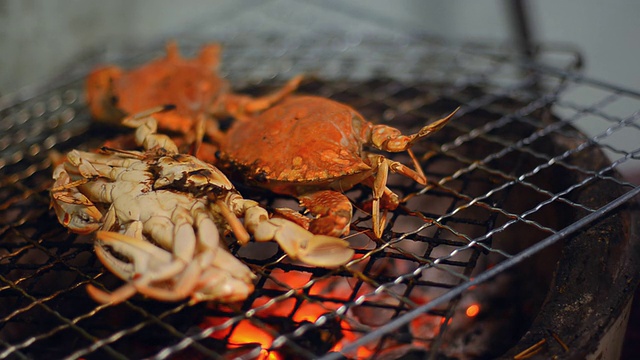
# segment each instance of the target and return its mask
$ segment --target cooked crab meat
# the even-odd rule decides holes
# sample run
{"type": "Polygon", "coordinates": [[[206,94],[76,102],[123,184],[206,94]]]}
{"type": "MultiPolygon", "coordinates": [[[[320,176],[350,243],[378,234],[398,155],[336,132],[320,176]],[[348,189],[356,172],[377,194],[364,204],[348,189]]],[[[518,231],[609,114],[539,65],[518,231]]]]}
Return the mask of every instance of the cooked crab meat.
{"type": "Polygon", "coordinates": [[[374,125],[352,108],[344,104],[325,98],[313,96],[291,96],[248,121],[235,121],[220,146],[217,165],[230,173],[236,174],[252,184],[270,189],[276,193],[290,195],[298,198],[302,206],[315,216],[311,220],[287,209],[280,210],[281,214],[306,226],[314,233],[341,236],[348,232],[352,214],[352,205],[343,192],[360,183],[373,188],[372,218],[374,234],[379,238],[385,226],[381,209],[395,209],[399,204],[398,196],[386,187],[389,172],[397,173],[410,178],[421,184],[426,184],[426,179],[418,163],[414,159],[414,169],[366,149],[371,148],[387,152],[409,151],[414,143],[440,129],[451,119],[455,112],[424,127],[413,135],[403,135],[398,129],[385,125],[374,125]]]}
{"type": "Polygon", "coordinates": [[[98,256],[108,269],[128,283],[110,294],[91,286],[88,292],[99,302],[120,302],[138,292],[153,298],[164,300],[176,300],[188,297],[195,301],[207,300],[232,301],[244,299],[253,289],[252,281],[254,277],[249,268],[229,253],[219,235],[232,232],[241,244],[247,244],[252,233],[256,241],[276,241],[291,258],[314,266],[333,267],[343,265],[351,259],[354,253],[345,240],[327,236],[315,235],[290,221],[269,218],[268,212],[255,201],[242,198],[226,177],[215,167],[192,156],[176,153],[174,144],[165,136],[157,134],[155,119],[147,114],[127,118],[126,124],[136,128],[136,140],[145,146],[146,151],[131,151],[104,149],[102,153],[91,153],[74,150],[67,154],[66,160],[54,170],[55,184],[51,191],[52,205],[61,223],[72,231],[85,234],[99,230],[95,245],[98,256]]]}
{"type": "Polygon", "coordinates": [[[259,97],[253,97],[233,92],[229,82],[218,74],[222,47],[216,43],[204,45],[197,56],[191,59],[183,58],[175,41],[167,43],[165,57],[152,60],[136,68],[126,70],[113,65],[100,66],[90,73],[86,81],[86,91],[88,104],[93,118],[99,121],[119,124],[125,116],[136,114],[161,105],[173,104],[177,111],[155,114],[161,129],[175,131],[185,134],[190,142],[201,140],[206,126],[210,135],[220,136],[217,119],[231,116],[237,118],[253,115],[268,108],[296,90],[303,76],[295,76],[281,88],[269,94],[259,97]]]}

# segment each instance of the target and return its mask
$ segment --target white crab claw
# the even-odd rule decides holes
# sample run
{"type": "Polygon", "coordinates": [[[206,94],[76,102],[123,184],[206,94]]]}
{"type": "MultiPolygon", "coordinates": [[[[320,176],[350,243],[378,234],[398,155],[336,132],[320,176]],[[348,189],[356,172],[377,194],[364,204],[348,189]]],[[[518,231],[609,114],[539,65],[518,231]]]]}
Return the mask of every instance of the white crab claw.
{"type": "Polygon", "coordinates": [[[246,299],[252,293],[254,289],[253,283],[243,281],[232,276],[230,272],[219,270],[221,269],[209,268],[201,276],[200,283],[198,288],[191,297],[191,303],[195,303],[203,301],[216,300],[223,302],[234,302],[246,299]]]}
{"type": "Polygon", "coordinates": [[[54,209],[60,223],[75,233],[84,234],[88,234],[97,230],[102,224],[102,214],[85,196],[78,192],[74,193],[66,191],[61,192],[56,192],[51,194],[52,200],[51,204],[54,209]]]}
{"type": "Polygon", "coordinates": [[[297,259],[310,265],[325,267],[329,268],[336,267],[343,265],[353,258],[355,251],[349,247],[349,243],[345,240],[325,235],[315,235],[298,225],[285,219],[277,218],[273,218],[269,220],[261,222],[256,228],[254,234],[255,241],[264,241],[275,240],[283,250],[287,254],[294,259],[297,259]]]}
{"type": "Polygon", "coordinates": [[[90,200],[77,189],[78,182],[72,182],[68,173],[63,163],[54,168],[53,174],[54,184],[51,190],[51,207],[53,208],[60,223],[72,231],[81,234],[87,234],[97,230],[102,224],[102,215],[90,200]]]}
{"type": "Polygon", "coordinates": [[[307,247],[298,253],[298,258],[303,262],[312,265],[329,268],[341,266],[345,264],[353,258],[355,251],[349,247],[349,243],[345,240],[325,235],[315,235],[307,242],[307,247]]]}
{"type": "MultiPolygon", "coordinates": [[[[128,282],[111,293],[100,290],[93,286],[88,286],[87,290],[92,298],[98,302],[115,304],[121,302],[138,293],[149,297],[166,301],[177,301],[191,296],[193,302],[208,300],[218,300],[224,302],[243,300],[253,291],[252,281],[256,278],[249,268],[227,251],[218,247],[217,238],[206,245],[191,262],[187,263],[174,254],[144,240],[113,232],[98,231],[95,245],[96,253],[103,264],[115,275],[128,282]]],[[[207,220],[201,222],[204,229],[199,229],[208,235],[218,230],[207,220]]]]}

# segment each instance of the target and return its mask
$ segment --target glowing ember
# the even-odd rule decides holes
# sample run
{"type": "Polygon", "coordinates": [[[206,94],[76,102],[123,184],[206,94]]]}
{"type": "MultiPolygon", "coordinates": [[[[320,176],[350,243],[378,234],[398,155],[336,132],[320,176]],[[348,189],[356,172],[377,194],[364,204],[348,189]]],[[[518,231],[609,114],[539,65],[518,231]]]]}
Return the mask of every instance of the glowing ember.
{"type": "Polygon", "coordinates": [[[308,321],[309,322],[314,322],[323,314],[328,312],[327,308],[319,304],[313,303],[306,303],[301,306],[299,310],[294,314],[293,319],[296,322],[308,321]]]}
{"type": "Polygon", "coordinates": [[[473,317],[477,316],[480,311],[480,306],[477,304],[473,304],[466,308],[465,314],[467,315],[467,316],[472,318],[473,317]]]}
{"type": "MultiPolygon", "coordinates": [[[[271,296],[258,296],[251,305],[256,311],[254,315],[256,320],[246,319],[241,320],[236,324],[214,332],[211,337],[227,342],[228,350],[235,349],[252,344],[261,347],[259,360],[279,360],[287,358],[291,355],[286,347],[269,351],[275,338],[272,334],[292,332],[301,325],[316,322],[320,316],[334,311],[342,305],[334,299],[347,301],[353,290],[353,285],[348,278],[336,276],[314,278],[311,286],[312,274],[300,271],[286,271],[274,268],[262,288],[271,291],[289,292],[293,289],[296,295],[284,299],[271,296]],[[333,301],[321,301],[328,297],[333,301]]],[[[346,344],[356,341],[365,333],[388,321],[387,317],[393,315],[393,310],[387,310],[385,306],[396,306],[397,299],[381,294],[367,299],[373,305],[356,306],[342,318],[329,320],[321,327],[303,336],[299,341],[317,344],[322,344],[311,352],[321,353],[341,351],[346,344]]],[[[428,348],[446,319],[441,316],[426,314],[413,320],[411,326],[413,336],[409,345],[421,348],[428,348]]],[[[369,345],[360,347],[352,353],[345,355],[351,358],[364,359],[369,358],[379,351],[377,342],[369,345]]],[[[231,318],[220,317],[208,317],[202,327],[221,326],[231,318]]],[[[375,290],[369,283],[360,284],[359,292],[369,293],[375,290]]],[[[390,348],[407,345],[404,341],[399,343],[389,338],[386,345],[390,348]]],[[[419,304],[428,301],[426,294],[411,300],[419,304]]],[[[480,306],[476,306],[475,314],[470,316],[467,308],[467,316],[471,317],[477,315],[480,306]]],[[[448,325],[452,323],[452,318],[448,318],[448,325]]]]}
{"type": "MultiPolygon", "coordinates": [[[[341,322],[341,326],[343,330],[344,339],[336,344],[331,350],[332,351],[339,352],[344,346],[343,344],[346,342],[352,342],[358,339],[360,335],[353,331],[347,322],[343,320],[341,322]]],[[[365,359],[370,357],[374,352],[366,347],[362,346],[357,349],[356,354],[348,354],[351,355],[355,355],[356,358],[361,359],[365,359]]]]}
{"type": "Polygon", "coordinates": [[[282,286],[277,283],[285,284],[292,289],[299,289],[309,282],[311,278],[311,274],[309,273],[294,271],[285,272],[284,270],[280,269],[273,269],[270,275],[270,277],[267,281],[264,286],[265,289],[282,289],[282,286]]]}
{"type": "MultiPolygon", "coordinates": [[[[255,325],[248,319],[240,320],[235,326],[226,327],[220,330],[214,331],[210,336],[213,338],[221,340],[227,338],[227,341],[229,349],[238,348],[248,344],[258,344],[262,349],[259,356],[255,359],[262,360],[280,360],[281,358],[277,353],[267,350],[272,345],[273,337],[267,331],[255,325]]],[[[202,328],[221,326],[231,319],[223,317],[207,317],[201,325],[202,328]]]]}
{"type": "Polygon", "coordinates": [[[254,325],[248,321],[240,321],[229,338],[230,344],[235,344],[258,343],[260,344],[262,348],[269,348],[273,340],[272,336],[267,333],[262,329],[254,325]]]}

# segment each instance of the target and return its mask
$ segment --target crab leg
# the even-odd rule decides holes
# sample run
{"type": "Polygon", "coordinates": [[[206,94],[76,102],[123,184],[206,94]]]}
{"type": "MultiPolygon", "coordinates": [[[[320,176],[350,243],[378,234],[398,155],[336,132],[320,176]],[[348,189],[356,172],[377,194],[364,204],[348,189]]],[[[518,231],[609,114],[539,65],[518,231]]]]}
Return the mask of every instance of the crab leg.
{"type": "Polygon", "coordinates": [[[228,271],[232,277],[246,283],[249,283],[256,278],[256,275],[252,273],[250,269],[243,263],[226,249],[222,249],[217,252],[215,259],[209,264],[207,266],[211,265],[215,268],[220,269],[224,269],[224,271],[228,271]]]}
{"type": "Polygon", "coordinates": [[[249,240],[250,236],[247,231],[243,225],[234,213],[232,213],[226,203],[220,200],[216,200],[215,204],[219,209],[225,219],[231,228],[238,241],[241,245],[245,245],[249,240]]]}
{"type": "Polygon", "coordinates": [[[205,134],[215,143],[220,144],[226,135],[220,130],[218,121],[214,117],[222,117],[230,115],[237,121],[250,121],[252,115],[265,110],[271,107],[295,91],[299,86],[304,77],[303,75],[298,75],[291,79],[281,88],[274,92],[261,97],[256,98],[246,95],[230,93],[221,94],[216,101],[209,106],[212,117],[208,117],[201,113],[197,115],[195,125],[196,140],[194,154],[196,154],[199,147],[205,134]]]}
{"type": "MultiPolygon", "coordinates": [[[[225,113],[230,114],[239,120],[244,121],[248,120],[248,115],[263,111],[269,108],[289,95],[297,89],[304,78],[304,75],[297,75],[288,81],[283,87],[276,91],[261,97],[255,98],[245,95],[229,93],[222,95],[217,102],[212,105],[212,109],[219,108],[223,103],[225,113]]],[[[217,112],[214,109],[213,113],[217,112]]]]}
{"type": "Polygon", "coordinates": [[[329,190],[323,190],[299,196],[300,204],[314,214],[318,216],[309,223],[309,230],[313,233],[339,237],[348,233],[352,215],[352,206],[350,201],[345,195],[340,192],[329,190]]]}
{"type": "Polygon", "coordinates": [[[117,304],[122,302],[130,298],[138,292],[135,286],[131,283],[128,283],[109,293],[99,289],[91,284],[86,285],[86,290],[91,298],[100,303],[105,304],[109,303],[113,304],[117,304]]]}
{"type": "Polygon", "coordinates": [[[290,257],[311,265],[325,267],[335,267],[345,264],[354,256],[354,250],[349,247],[349,243],[345,240],[330,236],[316,235],[290,220],[279,218],[269,219],[266,210],[260,207],[253,201],[243,199],[242,204],[239,209],[245,213],[245,227],[253,234],[256,241],[262,242],[274,240],[290,257]]]}
{"type": "Polygon", "coordinates": [[[380,212],[380,208],[393,210],[398,206],[399,202],[398,196],[386,187],[389,171],[402,174],[412,179],[421,184],[426,184],[426,179],[421,179],[419,174],[400,163],[388,159],[380,155],[369,154],[368,160],[374,170],[374,176],[363,181],[363,184],[370,186],[373,191],[372,210],[372,222],[374,233],[378,238],[381,236],[385,226],[385,222],[380,212]]]}
{"type": "MultiPolygon", "coordinates": [[[[426,185],[426,181],[427,179],[422,167],[419,162],[412,149],[410,147],[407,151],[407,152],[411,159],[415,169],[414,172],[417,173],[417,177],[413,179],[419,183],[423,185],[426,185]]],[[[398,172],[400,171],[395,171],[398,172]]]]}
{"type": "Polygon", "coordinates": [[[136,129],[135,134],[136,143],[148,150],[157,147],[162,148],[171,153],[178,153],[177,147],[171,138],[166,135],[157,133],[158,125],[157,120],[152,117],[153,114],[174,109],[175,107],[171,105],[166,105],[153,108],[146,111],[129,116],[122,120],[122,124],[136,129]]]}
{"type": "MultiPolygon", "coordinates": [[[[195,250],[195,235],[188,222],[189,216],[187,209],[177,208],[172,218],[177,222],[174,228],[173,254],[144,240],[142,234],[143,227],[139,220],[127,224],[127,228],[124,234],[112,232],[97,232],[96,253],[103,264],[112,272],[124,280],[133,280],[110,294],[94,288],[88,291],[96,301],[117,303],[125,300],[137,291],[152,297],[156,294],[150,292],[146,293],[137,288],[146,288],[149,283],[168,280],[180,275],[186,281],[182,283],[184,289],[188,288],[187,280],[192,280],[191,290],[195,285],[195,281],[193,271],[186,271],[195,250]],[[109,246],[116,252],[128,258],[132,263],[124,262],[105,249],[105,245],[109,246]]],[[[214,231],[217,236],[217,230],[214,225],[214,231]]],[[[202,228],[212,228],[206,225],[202,228]]]]}
{"type": "Polygon", "coordinates": [[[177,261],[172,254],[145,241],[129,237],[122,234],[110,232],[99,232],[97,236],[100,241],[96,243],[96,253],[109,270],[121,278],[131,281],[109,294],[89,284],[88,290],[93,299],[102,303],[119,303],[129,298],[137,292],[150,297],[167,301],[181,300],[191,294],[193,301],[220,299],[224,301],[233,301],[245,298],[253,289],[251,282],[255,276],[248,268],[227,251],[219,249],[213,257],[207,251],[200,253],[185,267],[183,262],[177,261]],[[129,258],[131,263],[120,260],[104,247],[108,244],[114,251],[129,258]],[[163,287],[162,282],[171,282],[170,288],[163,287]],[[213,273],[209,270],[204,272],[213,265],[217,270],[213,273]],[[197,290],[205,288],[207,293],[197,290]],[[152,285],[160,282],[160,286],[152,285]]]}
{"type": "Polygon", "coordinates": [[[381,150],[391,152],[401,152],[408,149],[417,141],[428,136],[444,127],[459,109],[458,108],[445,117],[425,126],[416,133],[411,135],[402,135],[398,129],[384,125],[373,125],[371,133],[370,144],[375,147],[381,150]]]}
{"type": "Polygon", "coordinates": [[[373,184],[372,222],[374,233],[378,239],[381,237],[385,224],[380,214],[380,200],[384,192],[388,178],[389,168],[390,168],[389,163],[383,156],[373,156],[374,160],[374,171],[376,172],[373,184]]]}
{"type": "Polygon", "coordinates": [[[96,235],[95,251],[98,256],[106,265],[108,269],[119,277],[126,280],[133,278],[152,269],[154,264],[162,264],[171,262],[172,258],[171,253],[152,244],[142,239],[137,239],[130,236],[114,232],[106,231],[99,231],[96,235]],[[121,255],[130,260],[130,262],[123,261],[106,248],[111,248],[114,252],[121,255]]]}
{"type": "Polygon", "coordinates": [[[345,195],[340,192],[332,190],[320,190],[320,191],[308,193],[298,196],[300,203],[307,211],[316,217],[310,218],[292,209],[286,208],[278,208],[274,209],[274,213],[280,217],[293,222],[299,225],[315,234],[320,234],[339,237],[347,234],[350,228],[350,224],[352,216],[352,206],[350,201],[345,195]]]}

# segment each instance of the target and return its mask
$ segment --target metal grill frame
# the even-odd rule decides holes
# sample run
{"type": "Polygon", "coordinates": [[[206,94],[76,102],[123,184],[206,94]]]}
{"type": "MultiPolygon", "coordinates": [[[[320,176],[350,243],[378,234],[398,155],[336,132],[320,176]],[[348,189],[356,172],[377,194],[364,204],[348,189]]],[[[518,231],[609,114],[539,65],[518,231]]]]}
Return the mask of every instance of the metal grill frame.
{"type": "MultiPolygon", "coordinates": [[[[436,41],[411,38],[387,39],[331,35],[310,39],[296,39],[280,36],[263,38],[234,36],[221,41],[225,44],[223,72],[237,88],[260,89],[282,81],[299,72],[310,72],[327,81],[344,82],[347,95],[351,87],[365,86],[371,79],[390,78],[410,86],[441,87],[438,98],[455,97],[457,91],[472,87],[482,89],[484,94],[464,103],[455,119],[462,119],[475,111],[492,107],[496,100],[506,96],[520,100],[524,105],[514,112],[504,112],[495,121],[470,129],[451,124],[457,135],[437,144],[437,154],[451,154],[462,144],[479,139],[487,140],[500,146],[501,150],[479,161],[458,160],[469,165],[449,175],[436,175],[430,190],[446,189],[448,183],[468,172],[481,169],[509,180],[500,186],[523,185],[547,197],[546,201],[524,213],[512,214],[511,223],[525,223],[549,233],[547,237],[514,255],[488,245],[486,241],[503,229],[496,228],[480,236],[467,239],[467,243],[445,255],[425,260],[425,264],[386,283],[380,283],[374,291],[346,301],[337,311],[289,332],[274,334],[273,350],[288,345],[298,350],[302,357],[312,358],[318,355],[296,344],[296,340],[377,294],[415,277],[427,269],[440,267],[450,272],[446,266],[464,250],[477,248],[500,255],[505,259],[490,269],[476,275],[454,273],[462,282],[426,304],[404,311],[387,324],[347,345],[342,352],[350,353],[391,333],[422,314],[435,311],[476,286],[504,272],[540,251],[585,229],[636,197],[640,188],[612,174],[621,164],[638,161],[638,149],[622,149],[608,143],[606,139],[621,131],[640,131],[638,112],[621,116],[608,112],[607,106],[618,101],[633,101],[640,109],[640,93],[583,77],[575,69],[576,54],[552,49],[539,49],[541,62],[527,62],[507,48],[488,44],[443,44],[436,41]],[[586,116],[593,117],[606,124],[605,130],[595,136],[579,138],[576,147],[553,156],[532,150],[529,145],[552,134],[567,136],[565,126],[574,124],[586,116]],[[556,194],[527,181],[544,169],[558,164],[586,176],[583,180],[556,194]],[[553,229],[527,218],[548,204],[560,202],[587,214],[563,228],[553,229]],[[608,203],[592,207],[567,199],[567,194],[602,180],[612,183],[623,192],[608,203]],[[513,151],[525,153],[541,160],[541,164],[525,173],[514,175],[495,169],[491,162],[513,151]],[[591,147],[608,150],[615,156],[608,166],[594,170],[573,166],[567,159],[591,147]],[[514,121],[540,128],[516,142],[493,135],[493,131],[514,121]],[[535,111],[547,107],[570,114],[547,124],[532,115],[535,111]],[[585,90],[599,92],[598,98],[586,104],[577,102],[568,94],[585,90]]],[[[34,201],[39,216],[47,212],[42,207],[46,191],[42,184],[50,166],[47,154],[48,149],[67,149],[77,146],[92,146],[82,137],[91,125],[81,95],[81,79],[90,67],[103,60],[130,65],[160,55],[162,47],[158,44],[145,49],[124,51],[125,57],[100,57],[67,72],[61,80],[20,99],[4,99],[0,124],[4,134],[0,141],[2,160],[0,169],[2,189],[20,189],[26,198],[17,199],[10,195],[1,210],[10,211],[13,203],[34,201]]],[[[186,348],[195,349],[201,356],[216,358],[224,356],[199,342],[214,332],[258,312],[257,308],[236,312],[229,323],[188,334],[178,330],[164,319],[189,310],[187,303],[151,311],[137,303],[125,305],[144,315],[145,320],[102,339],[77,324],[103,310],[105,306],[95,306],[83,315],[69,319],[47,305],[47,300],[62,293],[34,296],[7,277],[3,270],[1,292],[16,291],[33,302],[29,305],[13,311],[3,317],[5,323],[34,307],[39,307],[62,323],[59,328],[72,329],[89,343],[65,357],[74,358],[95,354],[117,358],[128,357],[110,348],[109,344],[136,333],[146,326],[158,326],[175,338],[175,343],[150,356],[154,358],[169,358],[186,348]]],[[[482,202],[501,190],[497,187],[481,195],[468,198],[467,204],[459,205],[420,227],[390,240],[394,244],[435,224],[452,232],[445,220],[467,207],[482,202]]],[[[31,276],[36,277],[57,265],[78,273],[86,279],[70,286],[67,291],[75,291],[98,276],[100,269],[82,268],[66,264],[66,258],[48,252],[51,259],[31,276]]],[[[3,339],[1,357],[29,358],[28,351],[30,344],[56,333],[55,329],[12,343],[3,339]]],[[[47,254],[47,234],[39,234],[35,237],[24,235],[24,247],[16,247],[0,256],[3,266],[28,249],[39,249],[47,254]]],[[[30,215],[2,225],[2,238],[19,228],[30,215]]],[[[186,53],[191,54],[204,40],[195,38],[180,42],[186,53]]],[[[90,242],[80,241],[66,246],[79,253],[91,251],[90,242]]],[[[259,348],[244,354],[240,358],[251,358],[259,353],[259,348]]],[[[338,359],[341,353],[325,354],[324,359],[338,359]]],[[[374,94],[372,101],[385,102],[374,94]]],[[[389,119],[402,112],[390,112],[389,119]]],[[[495,208],[496,213],[505,213],[503,209],[495,208]]]]}

